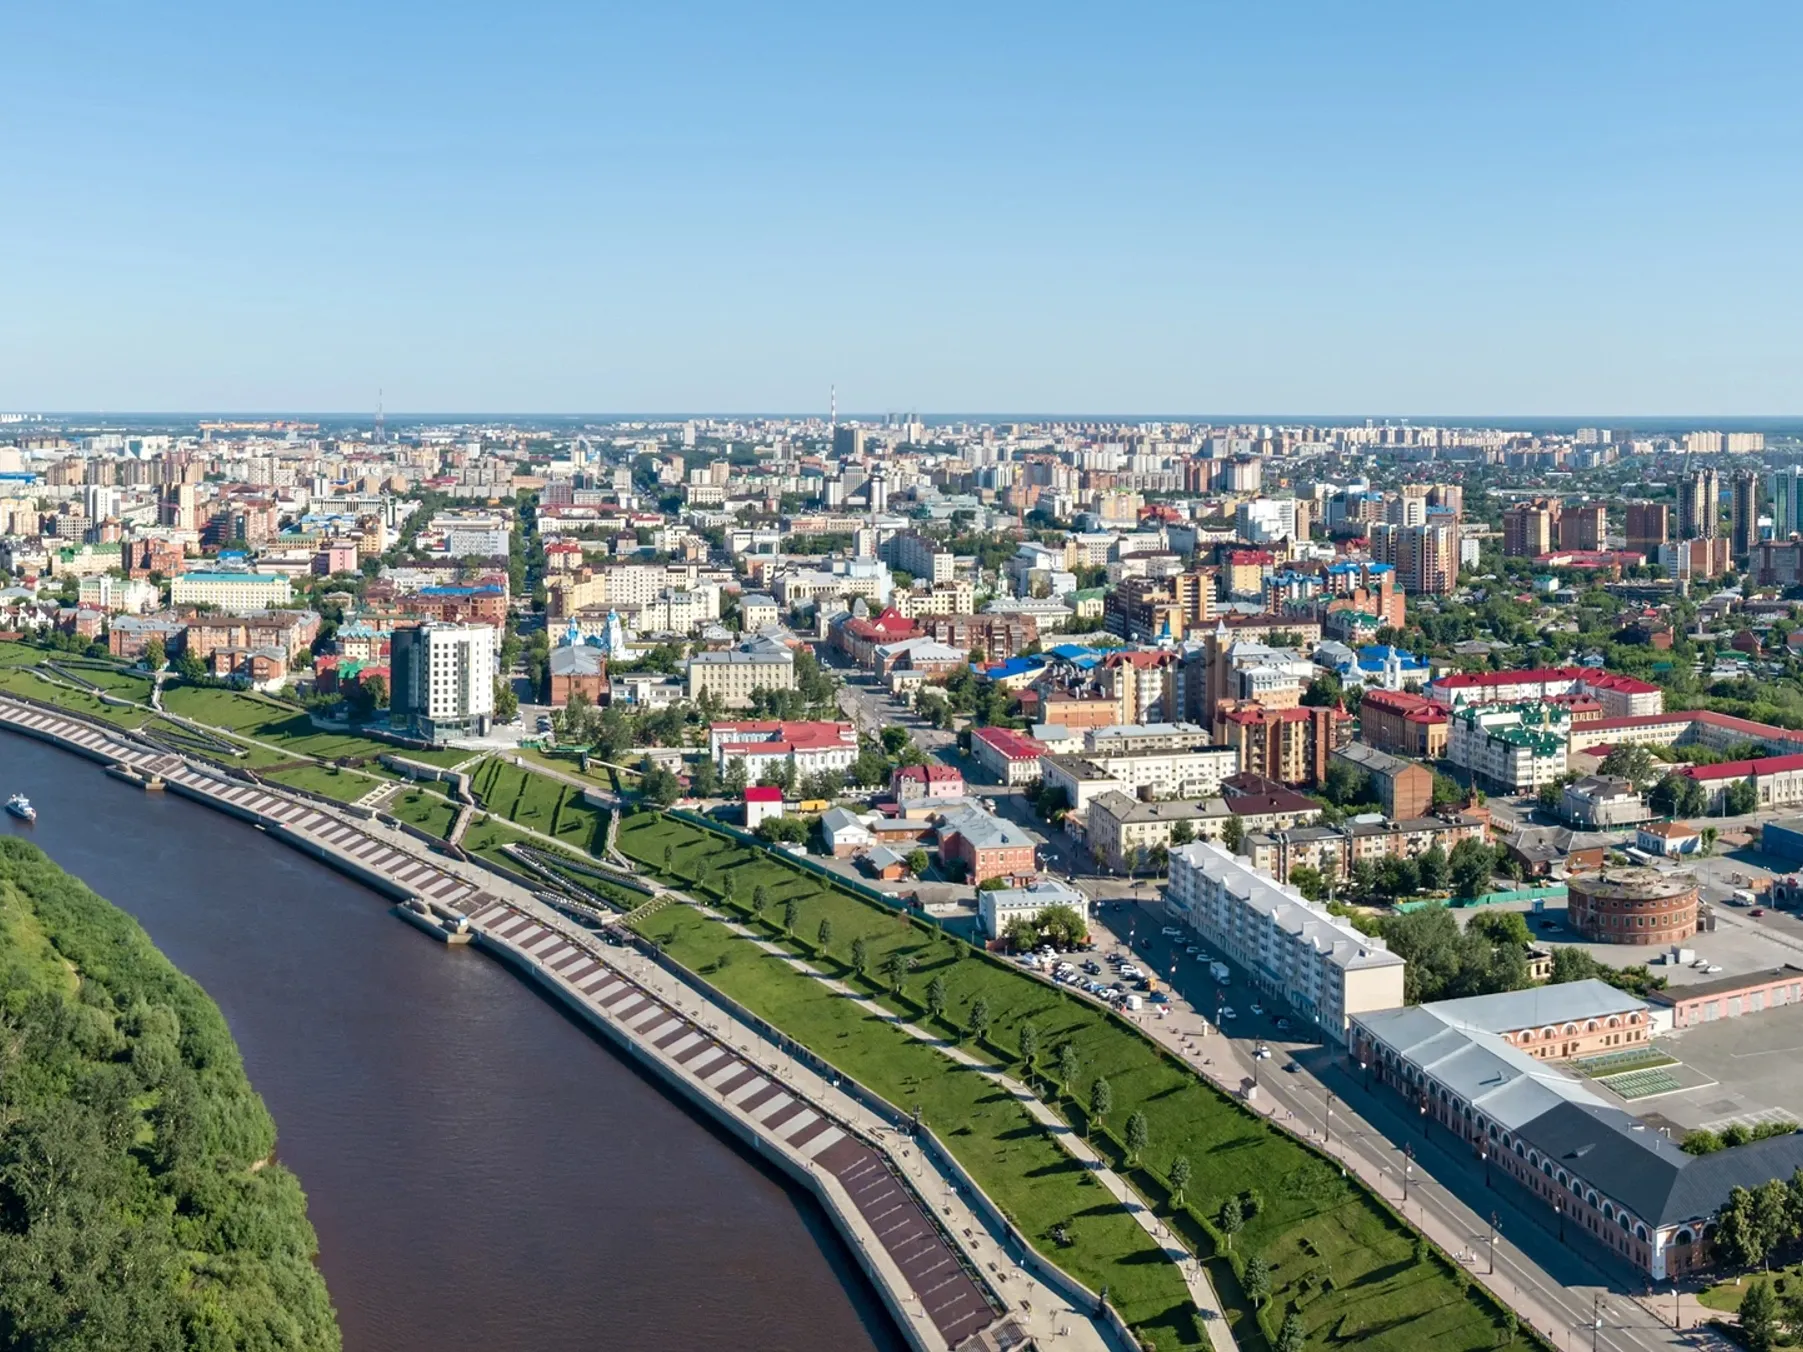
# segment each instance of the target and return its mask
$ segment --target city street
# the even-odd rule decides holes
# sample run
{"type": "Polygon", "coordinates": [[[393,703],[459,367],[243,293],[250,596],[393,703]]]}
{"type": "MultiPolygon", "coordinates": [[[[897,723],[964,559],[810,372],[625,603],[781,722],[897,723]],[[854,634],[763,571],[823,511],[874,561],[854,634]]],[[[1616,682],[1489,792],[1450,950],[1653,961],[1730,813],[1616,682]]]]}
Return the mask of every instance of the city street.
{"type": "Polygon", "coordinates": [[[1317,1038],[1236,969],[1226,987],[1217,987],[1202,960],[1183,951],[1197,942],[1193,931],[1172,939],[1160,931],[1176,923],[1165,915],[1162,900],[1103,902],[1092,929],[1102,952],[1127,947],[1171,987],[1172,1000],[1161,1019],[1150,1009],[1135,1016],[1149,1034],[1167,1043],[1232,1093],[1252,1092],[1250,1104],[1279,1124],[1321,1145],[1392,1203],[1455,1258],[1462,1253],[1471,1272],[1564,1350],[1593,1346],[1618,1352],[1714,1345],[1713,1335],[1690,1328],[1679,1334],[1670,1327],[1680,1300],[1687,1326],[1699,1315],[1693,1299],[1664,1289],[1654,1295],[1642,1275],[1576,1229],[1562,1236],[1554,1215],[1510,1181],[1491,1178],[1466,1144],[1436,1124],[1423,1126],[1389,1090],[1369,1087],[1335,1040],[1317,1038]],[[1211,1026],[1223,1005],[1236,1009],[1224,1037],[1211,1026]],[[1276,1018],[1291,1017],[1297,1026],[1280,1034],[1276,1018]],[[1487,1268],[1494,1220],[1494,1277],[1487,1268]],[[1269,1049],[1268,1060],[1253,1055],[1261,1044],[1269,1049]],[[1600,1308],[1602,1326],[1591,1326],[1600,1308]]]}

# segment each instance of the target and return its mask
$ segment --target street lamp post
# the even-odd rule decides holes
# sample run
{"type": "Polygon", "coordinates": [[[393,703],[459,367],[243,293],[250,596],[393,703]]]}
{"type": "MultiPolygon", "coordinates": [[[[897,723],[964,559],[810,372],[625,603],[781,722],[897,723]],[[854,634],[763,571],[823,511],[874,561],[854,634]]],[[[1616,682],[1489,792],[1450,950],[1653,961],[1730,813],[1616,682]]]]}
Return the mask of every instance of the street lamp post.
{"type": "Polygon", "coordinates": [[[1365,1091],[1369,1092],[1370,1088],[1370,1073],[1369,1062],[1362,1058],[1359,1063],[1360,1069],[1363,1075],[1365,1091]]]}
{"type": "Polygon", "coordinates": [[[1499,1231],[1499,1213],[1493,1212],[1490,1219],[1489,1260],[1488,1272],[1494,1275],[1494,1263],[1499,1231]]]}
{"type": "Polygon", "coordinates": [[[1480,1145],[1480,1159],[1484,1167],[1485,1186],[1489,1189],[1492,1185],[1487,1145],[1480,1145]]]}
{"type": "Polygon", "coordinates": [[[1324,1115],[1324,1143],[1331,1146],[1331,1110],[1334,1097],[1333,1093],[1330,1089],[1326,1091],[1326,1103],[1324,1115]]]}
{"type": "Polygon", "coordinates": [[[1601,1298],[1599,1293],[1593,1299],[1593,1319],[1592,1323],[1593,1341],[1593,1352],[1597,1352],[1603,1319],[1603,1313],[1600,1303],[1601,1298]]]}
{"type": "Polygon", "coordinates": [[[1413,1153],[1412,1146],[1405,1146],[1404,1150],[1405,1156],[1405,1169],[1403,1177],[1403,1201],[1406,1206],[1409,1184],[1412,1180],[1412,1165],[1413,1153]]]}
{"type": "Polygon", "coordinates": [[[1562,1200],[1555,1200],[1555,1211],[1558,1222],[1559,1232],[1559,1240],[1562,1244],[1565,1239],[1565,1230],[1562,1200]]]}

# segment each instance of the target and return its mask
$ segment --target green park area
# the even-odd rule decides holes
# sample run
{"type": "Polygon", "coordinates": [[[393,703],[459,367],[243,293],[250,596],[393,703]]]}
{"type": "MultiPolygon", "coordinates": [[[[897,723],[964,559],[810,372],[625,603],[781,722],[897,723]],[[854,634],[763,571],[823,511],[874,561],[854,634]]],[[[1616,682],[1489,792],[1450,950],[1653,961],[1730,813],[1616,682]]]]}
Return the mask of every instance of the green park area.
{"type": "MultiPolygon", "coordinates": [[[[1204,1257],[1242,1348],[1257,1352],[1293,1312],[1311,1344],[1466,1352],[1495,1347],[1511,1336],[1509,1317],[1444,1257],[1423,1244],[1389,1207],[1325,1160],[1226,1097],[1119,1018],[918,922],[784,861],[782,857],[666,815],[638,814],[621,823],[619,847],[653,874],[725,904],[788,948],[861,987],[889,1008],[993,1058],[1022,1079],[1036,1079],[1075,1127],[1089,1132],[1146,1199],[1204,1257]],[[1112,1105],[1092,1123],[1086,1111],[1096,1078],[1107,1079],[1112,1105]],[[1146,1137],[1135,1159],[1128,1158],[1126,1121],[1142,1113],[1146,1137]],[[1180,1200],[1171,1179],[1180,1156],[1190,1172],[1180,1200]],[[1029,1067],[1020,1047],[1026,1027],[1039,1052],[1029,1067]],[[864,977],[852,970],[854,945],[864,959],[864,977]]],[[[1044,1254],[1094,1290],[1105,1285],[1124,1317],[1163,1349],[1202,1347],[1208,1340],[1186,1305],[1181,1280],[1134,1222],[1006,1094],[801,972],[689,908],[671,908],[645,918],[642,929],[670,954],[905,1111],[918,1107],[925,1121],[1044,1254]]]]}
{"type": "Polygon", "coordinates": [[[178,685],[164,689],[163,707],[172,714],[281,748],[293,755],[328,760],[344,759],[372,760],[385,754],[397,754],[428,764],[449,768],[470,758],[470,752],[449,748],[425,750],[410,748],[353,733],[317,729],[306,712],[290,704],[252,692],[221,688],[178,685]]]}
{"type": "Polygon", "coordinates": [[[600,850],[605,813],[583,802],[583,789],[553,777],[530,770],[498,757],[491,757],[476,768],[471,777],[471,789],[485,811],[533,832],[584,852],[600,850]]]}
{"type": "Polygon", "coordinates": [[[447,837],[457,817],[458,804],[444,793],[441,785],[425,781],[418,781],[396,795],[383,806],[383,810],[393,817],[441,838],[447,837]]]}
{"type": "Polygon", "coordinates": [[[380,777],[330,765],[302,764],[260,771],[260,777],[269,782],[307,791],[342,802],[355,802],[387,782],[387,776],[380,777]]]}
{"type": "Polygon", "coordinates": [[[64,682],[52,673],[33,670],[29,665],[0,663],[0,692],[13,694],[68,710],[72,714],[126,729],[137,729],[152,717],[151,711],[106,703],[96,694],[64,682]]]}

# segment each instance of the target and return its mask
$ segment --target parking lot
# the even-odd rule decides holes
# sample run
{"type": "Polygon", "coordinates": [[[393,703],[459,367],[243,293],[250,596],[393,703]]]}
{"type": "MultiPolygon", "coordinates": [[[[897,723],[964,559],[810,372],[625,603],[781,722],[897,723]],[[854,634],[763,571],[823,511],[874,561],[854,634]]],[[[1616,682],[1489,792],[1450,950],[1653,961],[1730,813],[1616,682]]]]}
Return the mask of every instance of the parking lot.
{"type": "Polygon", "coordinates": [[[1735,1122],[1750,1124],[1779,1119],[1803,1121],[1803,1078],[1796,1074],[1797,1061],[1803,1057],[1803,1006],[1786,1006],[1755,1014],[1703,1024],[1660,1037],[1657,1044],[1705,1082],[1697,1087],[1638,1100],[1629,1109],[1643,1115],[1653,1112],[1685,1128],[1721,1128],[1735,1122]]]}

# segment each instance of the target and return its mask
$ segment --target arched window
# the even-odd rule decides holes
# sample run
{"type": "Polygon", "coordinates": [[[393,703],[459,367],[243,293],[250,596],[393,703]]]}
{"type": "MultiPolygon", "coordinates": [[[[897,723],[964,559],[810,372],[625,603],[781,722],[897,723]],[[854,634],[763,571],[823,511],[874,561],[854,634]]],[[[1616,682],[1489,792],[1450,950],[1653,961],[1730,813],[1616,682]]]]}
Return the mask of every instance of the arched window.
{"type": "Polygon", "coordinates": [[[1577,1030],[1575,1023],[1567,1023],[1564,1028],[1564,1033],[1567,1035],[1575,1034],[1577,1030]]]}
{"type": "Polygon", "coordinates": [[[1630,1222],[1626,1212],[1617,1212],[1617,1220],[1621,1229],[1625,1232],[1630,1229],[1630,1222]]]}
{"type": "Polygon", "coordinates": [[[1687,1227],[1679,1229],[1675,1237],[1675,1243],[1679,1245],[1689,1245],[1695,1242],[1695,1238],[1692,1231],[1687,1227]]]}
{"type": "Polygon", "coordinates": [[[1557,1181],[1562,1187],[1568,1185],[1568,1177],[1564,1170],[1560,1170],[1557,1175],[1557,1181]]]}
{"type": "Polygon", "coordinates": [[[1513,1152],[1519,1157],[1523,1156],[1523,1148],[1520,1142],[1518,1141],[1513,1143],[1513,1152]]]}
{"type": "Polygon", "coordinates": [[[1645,1243],[1649,1238],[1647,1227],[1643,1224],[1637,1224],[1635,1228],[1635,1233],[1637,1238],[1645,1243]]]}
{"type": "Polygon", "coordinates": [[[1551,1178],[1553,1174],[1553,1168],[1550,1159],[1542,1162],[1541,1169],[1543,1173],[1546,1177],[1551,1178]]]}
{"type": "Polygon", "coordinates": [[[1528,1161],[1531,1166],[1538,1168],[1540,1162],[1540,1158],[1537,1151],[1530,1150],[1528,1157],[1528,1161]]]}
{"type": "Polygon", "coordinates": [[[1613,1207],[1610,1203],[1606,1202],[1602,1206],[1601,1213],[1605,1221],[1613,1220],[1615,1215],[1613,1207]]]}
{"type": "Polygon", "coordinates": [[[1593,1189],[1586,1194],[1586,1200],[1591,1207],[1596,1207],[1598,1202],[1598,1196],[1593,1189]]]}

